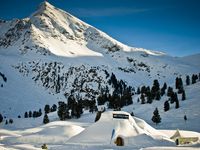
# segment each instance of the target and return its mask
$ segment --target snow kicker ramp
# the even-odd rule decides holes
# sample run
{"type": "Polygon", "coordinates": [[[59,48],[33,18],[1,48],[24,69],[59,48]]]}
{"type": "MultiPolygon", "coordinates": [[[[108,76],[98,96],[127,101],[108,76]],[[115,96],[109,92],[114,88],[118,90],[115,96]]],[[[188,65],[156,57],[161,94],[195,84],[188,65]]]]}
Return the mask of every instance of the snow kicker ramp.
{"type": "Polygon", "coordinates": [[[145,142],[145,140],[141,140],[145,138],[147,143],[151,143],[155,145],[160,145],[158,141],[165,143],[164,145],[168,144],[172,145],[172,142],[163,135],[158,132],[156,132],[156,130],[149,126],[143,121],[139,119],[134,119],[129,113],[121,111],[108,111],[110,112],[106,112],[102,113],[100,120],[90,126],[84,130],[84,131],[68,140],[67,144],[68,143],[73,144],[101,144],[105,145],[109,144],[113,144],[117,137],[121,137],[124,141],[124,145],[133,145],[141,143],[143,145],[145,144],[140,142],[142,141],[145,142]],[[114,114],[117,116],[127,116],[127,118],[119,117],[114,118],[113,115],[114,114]],[[137,123],[138,121],[139,125],[137,123]]]}

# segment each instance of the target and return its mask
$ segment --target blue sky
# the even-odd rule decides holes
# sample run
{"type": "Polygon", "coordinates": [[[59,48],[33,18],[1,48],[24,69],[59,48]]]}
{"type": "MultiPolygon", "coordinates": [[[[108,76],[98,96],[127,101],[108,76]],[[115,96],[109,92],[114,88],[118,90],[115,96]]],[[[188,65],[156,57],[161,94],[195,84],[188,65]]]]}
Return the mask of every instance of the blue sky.
{"type": "MultiPolygon", "coordinates": [[[[183,56],[198,53],[200,53],[200,0],[49,0],[49,2],[55,6],[64,10],[105,32],[121,42],[131,46],[139,47],[166,52],[170,55],[175,56],[183,56]]],[[[0,0],[0,19],[9,20],[13,18],[22,18],[27,17],[35,11],[42,0],[0,0]]]]}

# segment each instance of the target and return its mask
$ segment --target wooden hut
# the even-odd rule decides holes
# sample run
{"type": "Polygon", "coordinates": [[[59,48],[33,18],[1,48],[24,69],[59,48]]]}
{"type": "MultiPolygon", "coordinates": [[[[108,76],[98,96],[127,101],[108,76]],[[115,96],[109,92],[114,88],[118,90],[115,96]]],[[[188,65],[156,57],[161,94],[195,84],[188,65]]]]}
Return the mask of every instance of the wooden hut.
{"type": "Polygon", "coordinates": [[[197,137],[191,137],[182,135],[178,129],[177,129],[173,136],[170,138],[173,139],[176,143],[176,145],[180,145],[189,144],[193,142],[196,142],[200,139],[197,137]]]}

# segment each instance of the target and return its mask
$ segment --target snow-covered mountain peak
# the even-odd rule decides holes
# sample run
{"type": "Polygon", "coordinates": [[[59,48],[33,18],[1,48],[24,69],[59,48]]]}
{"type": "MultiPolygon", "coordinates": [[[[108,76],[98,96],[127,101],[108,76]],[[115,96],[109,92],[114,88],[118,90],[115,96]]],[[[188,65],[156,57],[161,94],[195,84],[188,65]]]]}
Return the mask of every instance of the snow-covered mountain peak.
{"type": "Polygon", "coordinates": [[[41,9],[45,9],[43,10],[50,8],[51,9],[55,7],[49,3],[50,2],[45,1],[41,3],[39,7],[41,9]]]}
{"type": "Polygon", "coordinates": [[[30,51],[45,55],[50,54],[67,57],[88,56],[101,56],[105,53],[111,53],[120,51],[123,52],[137,53],[145,55],[163,55],[163,53],[151,51],[140,48],[130,47],[125,45],[121,43],[109,36],[105,33],[86,23],[66,12],[62,10],[55,7],[46,1],[41,3],[36,11],[28,18],[19,20],[19,19],[9,22],[5,22],[1,21],[0,28],[2,29],[0,35],[0,46],[7,47],[13,46],[21,51],[19,53],[25,54],[30,51]]]}

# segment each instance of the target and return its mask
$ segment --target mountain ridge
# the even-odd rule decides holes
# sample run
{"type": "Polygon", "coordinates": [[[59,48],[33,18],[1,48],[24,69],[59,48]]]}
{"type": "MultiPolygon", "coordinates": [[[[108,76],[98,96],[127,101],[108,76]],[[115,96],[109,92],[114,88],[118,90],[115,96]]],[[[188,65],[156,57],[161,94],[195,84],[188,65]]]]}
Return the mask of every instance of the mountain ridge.
{"type": "MultiPolygon", "coordinates": [[[[82,45],[84,43],[82,42],[87,42],[92,37],[93,42],[90,42],[87,47],[90,49],[90,46],[93,50],[96,49],[100,50],[99,49],[94,47],[95,45],[90,43],[95,43],[95,36],[99,36],[100,41],[96,41],[100,43],[108,43],[100,46],[101,49],[106,49],[112,51],[116,51],[120,49],[127,51],[132,51],[137,50],[142,51],[142,50],[147,52],[150,53],[150,51],[146,51],[145,49],[139,48],[132,48],[125,45],[112,38],[105,33],[91,26],[77,18],[73,16],[68,13],[56,8],[47,2],[43,2],[38,9],[29,18],[18,20],[16,20],[16,23],[17,27],[22,27],[22,29],[28,26],[30,30],[34,30],[35,29],[37,33],[41,30],[47,33],[49,29],[49,33],[56,33],[52,35],[49,36],[59,37],[64,35],[67,39],[73,40],[73,39],[77,40],[77,38],[82,45]],[[105,40],[100,38],[105,37],[105,40]],[[87,31],[82,34],[83,31],[87,31]],[[92,35],[87,35],[89,34],[94,34],[92,35]],[[23,24],[27,24],[27,26],[25,25],[23,24]]],[[[155,52],[155,54],[164,54],[159,52],[155,52]]],[[[41,32],[41,36],[43,35],[41,32]]]]}

